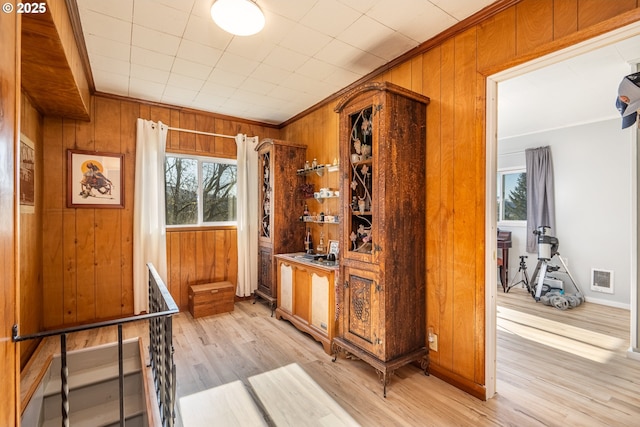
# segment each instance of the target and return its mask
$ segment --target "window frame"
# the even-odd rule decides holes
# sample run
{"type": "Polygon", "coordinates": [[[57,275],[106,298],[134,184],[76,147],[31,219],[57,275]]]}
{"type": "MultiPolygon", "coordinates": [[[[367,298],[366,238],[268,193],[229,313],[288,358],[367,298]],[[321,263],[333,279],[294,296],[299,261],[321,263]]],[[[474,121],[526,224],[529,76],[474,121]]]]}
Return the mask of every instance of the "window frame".
{"type": "MultiPolygon", "coordinates": [[[[197,161],[197,179],[198,183],[197,188],[197,222],[192,224],[167,224],[165,219],[165,226],[167,230],[185,229],[192,228],[198,229],[203,228],[207,228],[237,227],[237,210],[236,213],[236,220],[232,221],[203,222],[204,215],[203,196],[202,192],[203,188],[202,182],[203,178],[203,163],[212,163],[229,164],[237,166],[237,159],[233,158],[206,156],[182,153],[170,152],[165,152],[165,170],[164,174],[165,180],[165,211],[166,209],[166,162],[168,157],[181,158],[197,161]]],[[[237,181],[236,183],[236,197],[237,195],[237,181]]]]}
{"type": "Polygon", "coordinates": [[[526,175],[526,166],[519,166],[517,167],[502,168],[497,170],[497,213],[497,222],[498,226],[513,227],[526,227],[527,223],[527,219],[523,220],[503,220],[504,210],[502,195],[502,191],[503,177],[504,175],[524,173],[526,175]]]}

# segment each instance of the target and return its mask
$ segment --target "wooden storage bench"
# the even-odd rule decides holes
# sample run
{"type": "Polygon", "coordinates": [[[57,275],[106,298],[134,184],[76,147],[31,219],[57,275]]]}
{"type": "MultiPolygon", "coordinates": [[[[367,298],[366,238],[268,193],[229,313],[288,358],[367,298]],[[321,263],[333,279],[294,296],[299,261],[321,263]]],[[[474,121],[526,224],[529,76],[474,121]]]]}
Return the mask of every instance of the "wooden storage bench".
{"type": "Polygon", "coordinates": [[[190,285],[188,299],[189,306],[189,310],[193,317],[195,318],[233,311],[234,307],[235,286],[229,281],[211,283],[196,285],[190,285]]]}

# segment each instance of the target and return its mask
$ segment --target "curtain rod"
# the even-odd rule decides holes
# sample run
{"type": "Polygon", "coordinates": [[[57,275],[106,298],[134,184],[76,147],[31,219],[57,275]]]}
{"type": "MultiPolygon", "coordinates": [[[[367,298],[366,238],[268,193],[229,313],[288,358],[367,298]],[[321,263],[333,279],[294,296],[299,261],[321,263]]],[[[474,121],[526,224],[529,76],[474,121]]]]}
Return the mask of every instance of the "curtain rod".
{"type": "Polygon", "coordinates": [[[232,136],[228,135],[220,134],[206,132],[187,129],[177,128],[168,126],[167,129],[176,131],[203,135],[218,137],[230,138],[235,140],[236,136],[232,136]]]}

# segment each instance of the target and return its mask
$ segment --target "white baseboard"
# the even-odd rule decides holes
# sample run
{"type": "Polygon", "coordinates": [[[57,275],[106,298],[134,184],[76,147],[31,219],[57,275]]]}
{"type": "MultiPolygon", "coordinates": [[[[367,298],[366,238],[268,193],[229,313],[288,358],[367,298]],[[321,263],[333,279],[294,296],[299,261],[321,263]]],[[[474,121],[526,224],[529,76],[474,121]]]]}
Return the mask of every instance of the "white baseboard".
{"type": "Polygon", "coordinates": [[[640,361],[640,352],[634,351],[633,348],[629,348],[627,352],[627,358],[635,360],[640,361]]]}
{"type": "Polygon", "coordinates": [[[630,304],[611,301],[590,297],[585,297],[585,301],[590,303],[608,306],[618,308],[629,310],[630,310],[630,304]]]}

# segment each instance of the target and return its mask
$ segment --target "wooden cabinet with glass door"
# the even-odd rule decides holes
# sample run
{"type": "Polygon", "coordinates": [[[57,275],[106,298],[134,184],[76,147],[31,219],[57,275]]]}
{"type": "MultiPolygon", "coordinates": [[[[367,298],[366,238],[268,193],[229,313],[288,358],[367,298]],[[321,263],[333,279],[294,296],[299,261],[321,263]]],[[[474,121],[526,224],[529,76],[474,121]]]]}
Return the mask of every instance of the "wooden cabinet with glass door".
{"type": "Polygon", "coordinates": [[[259,217],[258,248],[259,253],[258,268],[258,282],[255,294],[255,302],[260,298],[266,301],[273,312],[276,306],[277,296],[275,268],[276,268],[274,254],[302,251],[304,244],[304,228],[298,219],[300,214],[300,203],[296,193],[304,178],[296,176],[296,169],[305,162],[306,145],[275,139],[263,139],[256,148],[258,152],[259,217]]]}
{"type": "Polygon", "coordinates": [[[389,83],[368,83],[352,90],[341,99],[335,110],[340,116],[340,162],[342,166],[341,271],[341,282],[336,284],[342,304],[338,337],[333,340],[334,354],[349,353],[372,365],[381,375],[385,397],[389,375],[402,366],[418,360],[427,373],[428,357],[426,345],[425,257],[426,209],[426,109],[429,98],[389,83]]]}

